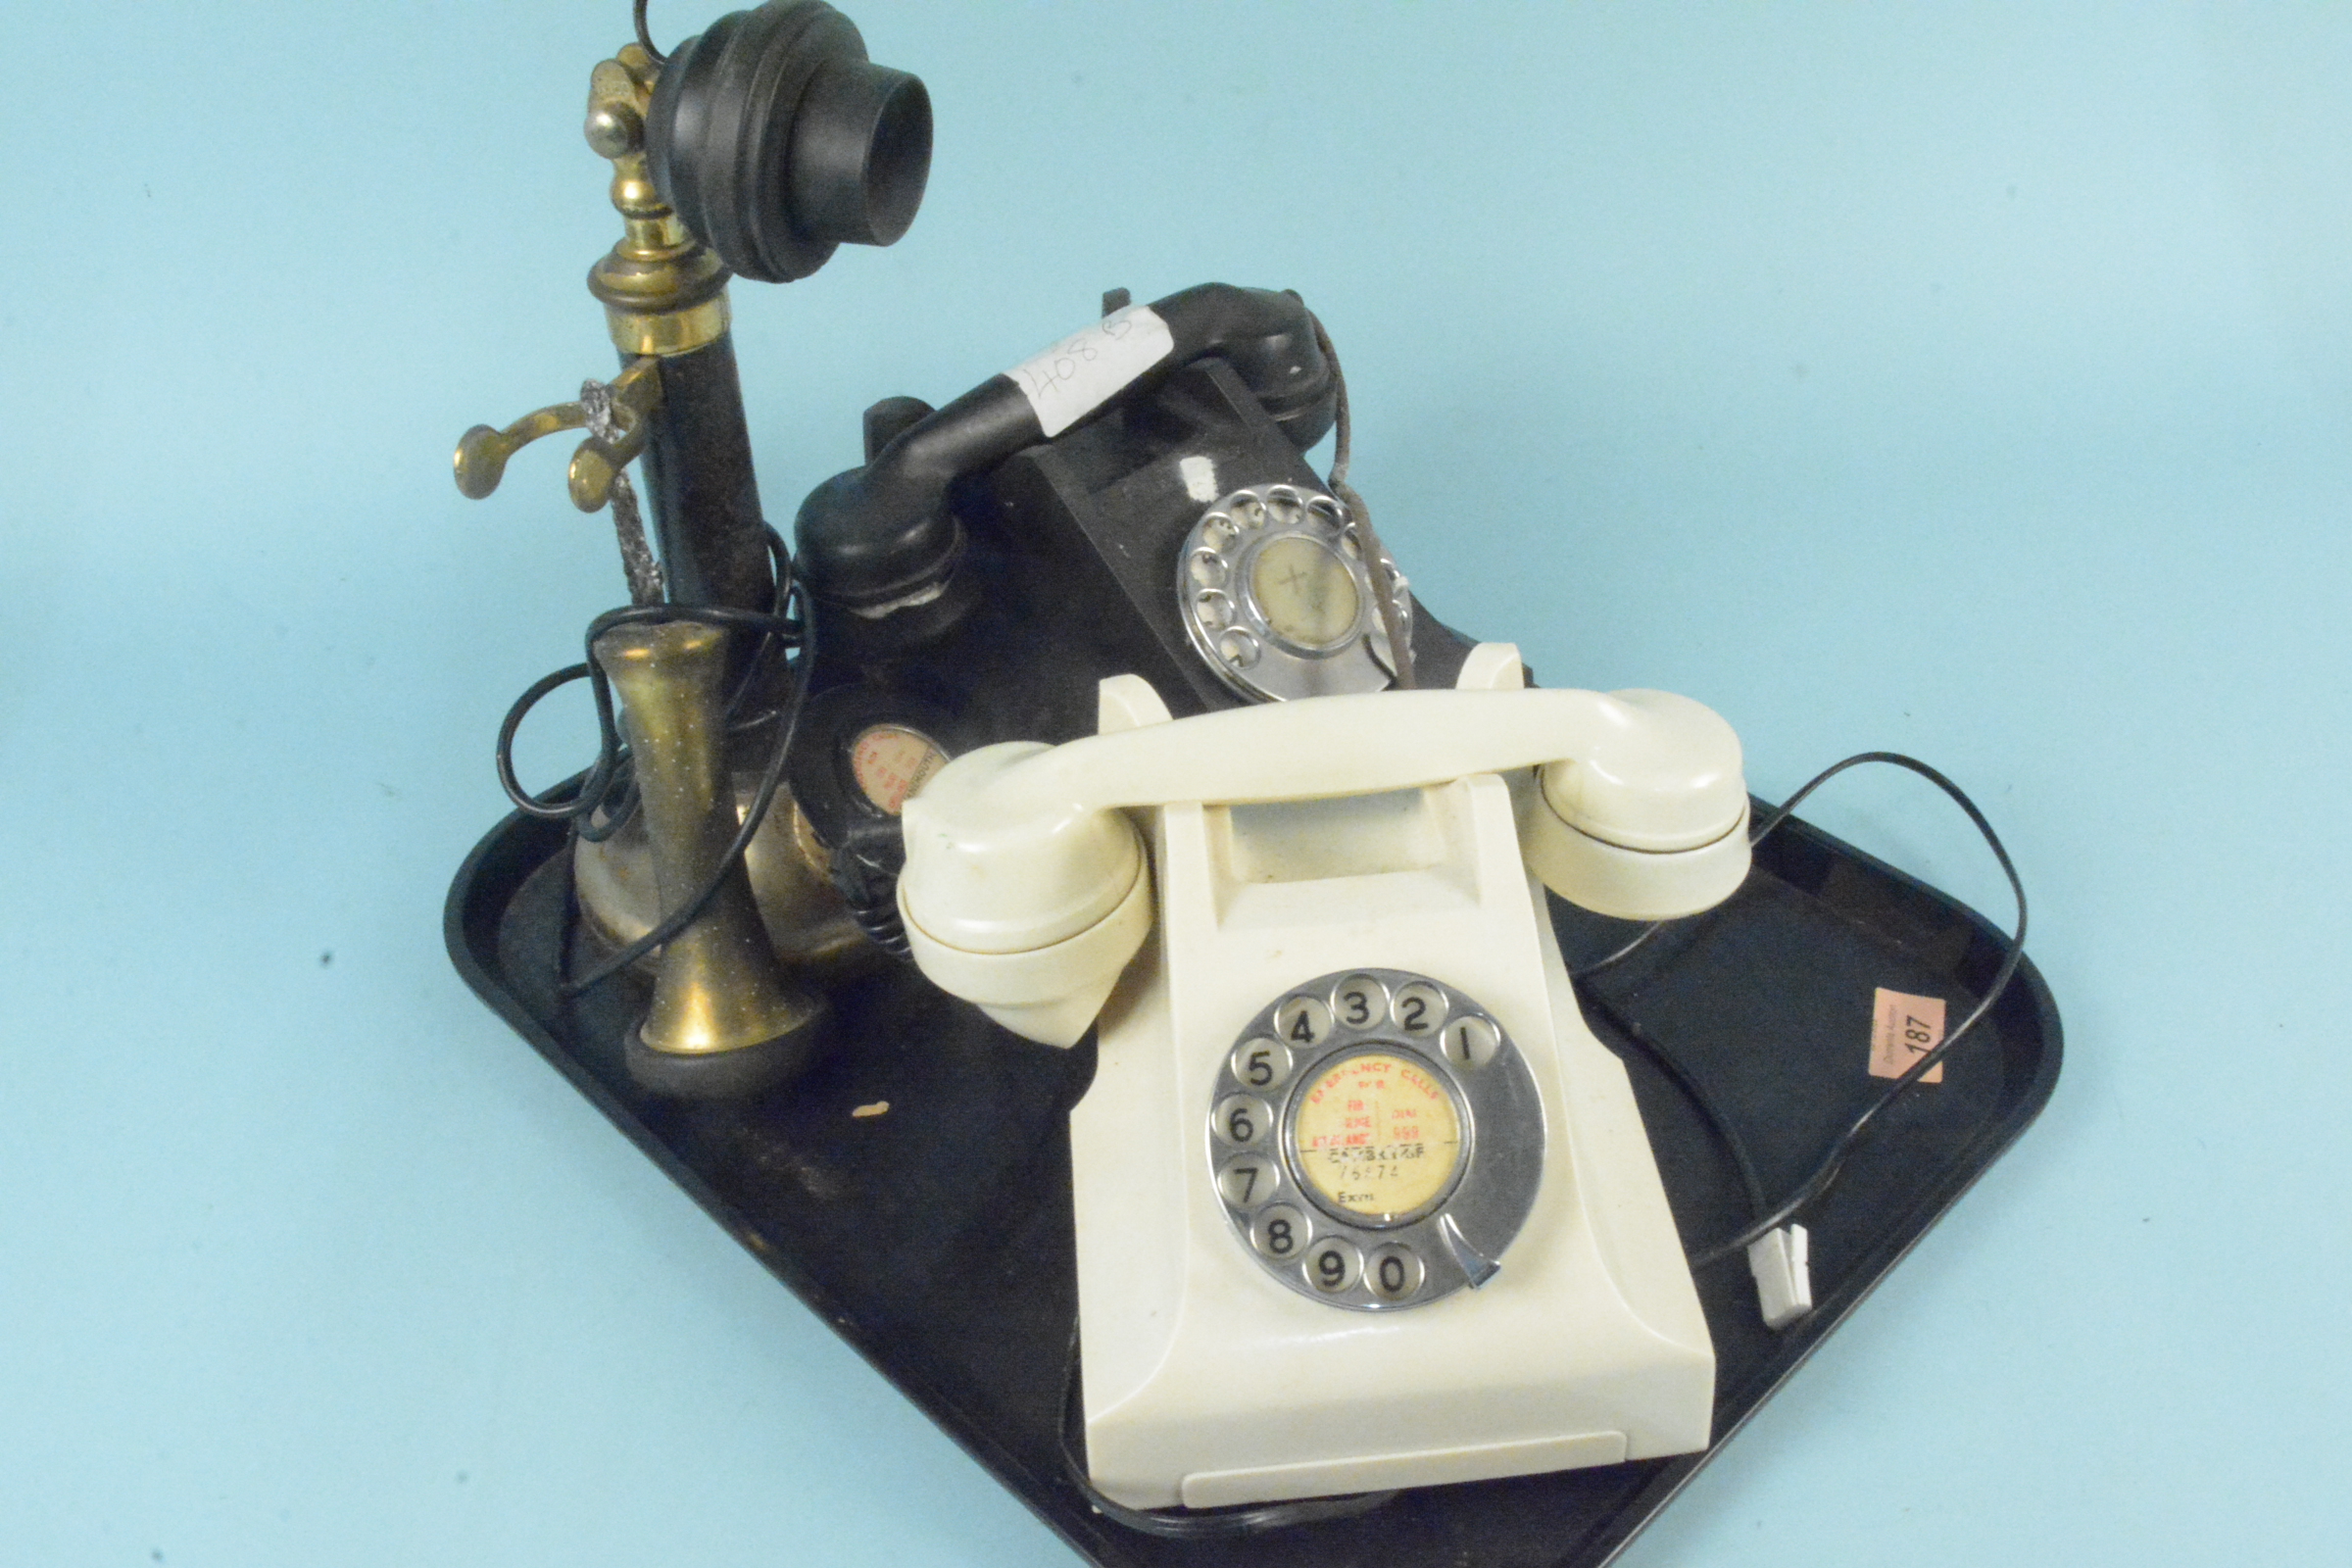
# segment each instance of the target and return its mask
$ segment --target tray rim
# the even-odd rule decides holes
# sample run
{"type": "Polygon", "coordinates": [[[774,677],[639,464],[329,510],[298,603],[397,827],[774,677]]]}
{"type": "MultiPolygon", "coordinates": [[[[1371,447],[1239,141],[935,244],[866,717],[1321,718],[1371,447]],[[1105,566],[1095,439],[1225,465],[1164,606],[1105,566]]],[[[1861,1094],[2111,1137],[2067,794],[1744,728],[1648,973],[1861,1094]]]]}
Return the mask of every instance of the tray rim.
{"type": "MultiPolygon", "coordinates": [[[[499,820],[472,848],[454,876],[444,907],[444,938],[452,962],[470,989],[856,1352],[1087,1561],[1113,1568],[1123,1559],[1110,1544],[1130,1534],[1035,1475],[975,1417],[911,1366],[886,1358],[883,1337],[869,1332],[790,1253],[755,1240],[751,1219],[688,1165],[569,1052],[497,976],[495,957],[498,921],[526,879],[568,846],[568,827],[515,811],[499,820]],[[504,868],[503,894],[483,907],[485,870],[504,868]]],[[[1988,1123],[1856,1261],[1851,1276],[1791,1334],[1792,1350],[1726,1422],[1721,1418],[1706,1449],[1658,1461],[1650,1477],[1610,1516],[1568,1546],[1551,1568],[1605,1568],[1789,1380],[2039,1116],[2052,1095],[2063,1064],[2063,1024],[2046,981],[2027,955],[2014,981],[2032,1013],[2040,1047],[2033,1073],[1998,1118],[1988,1123]]],[[[1756,866],[1801,892],[1820,898],[1820,889],[1781,873],[1808,852],[1831,869],[1840,860],[1859,867],[1912,904],[1959,915],[1972,940],[1952,967],[1984,966],[1984,954],[2005,952],[2009,936],[1982,912],[1793,815],[1755,850],[1756,866]]]]}

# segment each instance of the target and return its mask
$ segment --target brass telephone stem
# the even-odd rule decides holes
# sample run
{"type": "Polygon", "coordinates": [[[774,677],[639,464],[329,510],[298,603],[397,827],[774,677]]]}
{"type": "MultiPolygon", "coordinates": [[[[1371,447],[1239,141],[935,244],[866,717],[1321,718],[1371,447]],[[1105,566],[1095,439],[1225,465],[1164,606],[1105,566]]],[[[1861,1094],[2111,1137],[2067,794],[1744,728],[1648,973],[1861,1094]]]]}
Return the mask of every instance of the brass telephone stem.
{"type": "Polygon", "coordinates": [[[649,416],[642,456],[648,503],[672,604],[763,610],[772,602],[774,591],[731,337],[726,267],[691,234],[658,193],[645,153],[644,125],[661,69],[641,44],[630,43],[594,69],[585,132],[591,148],[613,163],[611,198],[623,222],[623,236],[590,271],[588,288],[606,307],[609,331],[624,365],[646,356],[656,365],[662,395],[649,416]]]}

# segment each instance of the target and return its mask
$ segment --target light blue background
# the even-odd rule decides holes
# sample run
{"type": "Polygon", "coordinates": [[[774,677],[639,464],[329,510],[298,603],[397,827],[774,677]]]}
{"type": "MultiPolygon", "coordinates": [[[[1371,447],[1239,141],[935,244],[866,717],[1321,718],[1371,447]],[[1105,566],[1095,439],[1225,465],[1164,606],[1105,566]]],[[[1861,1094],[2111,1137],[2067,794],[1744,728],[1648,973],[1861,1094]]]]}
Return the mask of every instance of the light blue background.
{"type": "MultiPolygon", "coordinates": [[[[1675,687],[1728,714],[1768,796],[1850,750],[1892,746],[1934,760],[1979,795],[2036,896],[2033,949],[2066,1015],[2067,1073],[2043,1120],[1625,1558],[1631,1564],[2314,1563],[2347,1556],[2346,1182],[2348,500],[2352,500],[2352,11],[2321,8],[863,4],[873,54],[928,79],[941,127],[930,201],[907,240],[784,289],[736,285],[737,337],[769,512],[854,460],[858,410],[890,392],[945,399],[1085,320],[1108,285],[1148,299],[1204,278],[1300,289],[1337,336],[1360,415],[1357,479],[1429,604],[1467,630],[1519,642],[1547,683],[1675,687]]],[[[30,1564],[1031,1564],[1067,1552],[817,1323],[464,989],[441,953],[440,900],[461,856],[503,810],[487,760],[499,713],[621,591],[606,524],[569,511],[552,452],[526,454],[491,503],[462,502],[446,475],[456,434],[564,397],[612,363],[582,273],[616,230],[578,125],[588,69],[627,33],[624,3],[34,7],[12,0],[10,238],[0,268],[0,1559],[30,1564]]],[[[1855,776],[1808,814],[2005,919],[1998,880],[1957,814],[1916,782],[1855,776]]],[[[547,780],[581,758],[578,716],[535,731],[525,764],[547,780]]],[[[675,40],[707,13],[655,0],[657,36],[675,40]]]]}

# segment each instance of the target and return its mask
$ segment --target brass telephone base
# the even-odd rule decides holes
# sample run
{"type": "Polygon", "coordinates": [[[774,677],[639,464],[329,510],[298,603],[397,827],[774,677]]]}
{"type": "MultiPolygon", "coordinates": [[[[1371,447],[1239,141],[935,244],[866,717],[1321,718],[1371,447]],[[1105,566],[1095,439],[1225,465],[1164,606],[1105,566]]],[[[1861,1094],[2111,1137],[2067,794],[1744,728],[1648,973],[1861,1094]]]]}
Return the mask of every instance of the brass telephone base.
{"type": "Polygon", "coordinates": [[[591,652],[621,700],[655,885],[665,919],[700,895],[699,911],[664,941],[646,1012],[631,1036],[632,1063],[648,1086],[683,1094],[728,1094],[808,1064],[829,1003],[784,972],[760,918],[745,866],[729,858],[740,828],[721,699],[729,633],[705,622],[671,620],[617,624],[595,638],[591,652]]]}
{"type": "Polygon", "coordinates": [[[804,1021],[785,1033],[756,1045],[710,1053],[681,1053],[658,1050],[645,1043],[642,1028],[629,1031],[623,1046],[623,1057],[631,1080],[656,1095],[679,1099],[731,1102],[800,1077],[815,1059],[833,1033],[833,1010],[820,995],[804,1021]]]}
{"type": "MultiPolygon", "coordinates": [[[[788,789],[779,789],[745,853],[744,863],[760,918],[771,947],[788,971],[824,985],[853,977],[885,962],[885,956],[864,938],[849,908],[825,876],[826,853],[788,789]]],[[[571,854],[574,887],[584,933],[608,954],[643,938],[662,913],[651,846],[641,815],[602,842],[574,841],[571,854]]],[[[739,818],[757,792],[758,776],[738,771],[733,779],[739,818]]],[[[659,949],[633,966],[650,977],[658,961],[659,949]]]]}

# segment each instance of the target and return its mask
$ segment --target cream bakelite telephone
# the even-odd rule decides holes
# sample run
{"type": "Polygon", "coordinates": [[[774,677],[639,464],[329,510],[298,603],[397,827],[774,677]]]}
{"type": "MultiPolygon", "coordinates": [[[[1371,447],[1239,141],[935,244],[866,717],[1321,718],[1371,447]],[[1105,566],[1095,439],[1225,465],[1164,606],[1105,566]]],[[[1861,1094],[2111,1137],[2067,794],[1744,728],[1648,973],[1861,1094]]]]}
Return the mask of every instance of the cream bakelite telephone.
{"type": "Polygon", "coordinates": [[[1475,648],[1453,690],[1328,696],[1176,718],[1137,676],[1102,681],[1099,734],[1059,746],[998,743],[954,759],[904,805],[906,860],[897,897],[913,956],[927,977],[1025,1037],[1064,1048],[1098,1027],[1099,1070],[1071,1116],[1086,1455],[1094,1486],[1126,1507],[1213,1506],[1558,1470],[1701,1449],[1710,1441],[1714,1351],[1624,1069],[1585,1026],[1544,906],[1544,888],[1604,915],[1652,920],[1696,912],[1729,897],[1748,869],[1747,806],[1737,738],[1712,710],[1668,693],[1526,690],[1515,649],[1475,648]]]}

